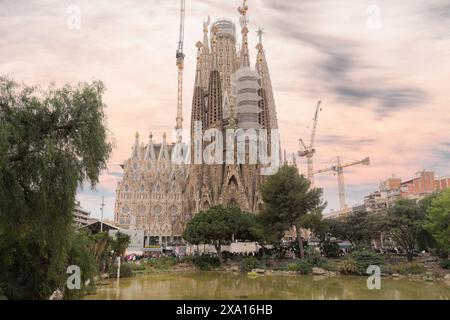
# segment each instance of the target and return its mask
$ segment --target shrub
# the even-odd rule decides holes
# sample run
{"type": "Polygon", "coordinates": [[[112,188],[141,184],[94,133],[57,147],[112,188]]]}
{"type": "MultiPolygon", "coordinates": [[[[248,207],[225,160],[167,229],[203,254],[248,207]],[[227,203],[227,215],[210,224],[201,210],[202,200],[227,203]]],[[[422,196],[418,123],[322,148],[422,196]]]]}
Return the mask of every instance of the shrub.
{"type": "Polygon", "coordinates": [[[395,273],[397,273],[396,268],[395,269],[393,265],[383,265],[381,269],[381,271],[383,274],[387,274],[391,275],[395,273]]]}
{"type": "Polygon", "coordinates": [[[328,241],[327,241],[323,243],[322,242],[321,248],[325,256],[329,258],[335,258],[339,257],[340,251],[339,245],[336,243],[328,241]]]}
{"type": "Polygon", "coordinates": [[[446,269],[450,269],[450,259],[445,259],[443,260],[442,260],[440,264],[441,268],[446,269]]]}
{"type": "Polygon", "coordinates": [[[275,264],[272,268],[273,270],[280,271],[288,271],[287,263],[277,263],[279,264],[275,264]]]}
{"type": "Polygon", "coordinates": [[[337,265],[337,270],[342,273],[345,274],[358,274],[358,268],[357,264],[355,260],[351,258],[347,258],[347,259],[340,261],[337,265]]]}
{"type": "Polygon", "coordinates": [[[313,265],[309,262],[304,260],[301,260],[293,263],[289,263],[286,268],[290,271],[294,271],[299,273],[302,274],[308,274],[312,272],[313,265]]]}
{"type": "Polygon", "coordinates": [[[331,271],[333,272],[338,271],[337,265],[337,261],[325,260],[325,262],[321,267],[325,269],[326,270],[331,271]]]}
{"type": "Polygon", "coordinates": [[[245,257],[247,258],[243,258],[240,263],[240,268],[242,272],[248,272],[256,268],[257,268],[258,262],[258,260],[254,257],[245,257]]]}
{"type": "Polygon", "coordinates": [[[316,267],[321,267],[326,264],[326,259],[322,258],[319,252],[312,247],[308,247],[306,250],[306,260],[312,265],[316,267]]]}
{"type": "MultiPolygon", "coordinates": [[[[133,274],[133,268],[131,263],[123,263],[122,265],[121,263],[120,274],[120,278],[124,278],[131,277],[133,274]]],[[[114,265],[111,270],[110,275],[110,277],[114,277],[114,279],[117,275],[117,265],[114,265]]]]}
{"type": "Polygon", "coordinates": [[[146,269],[145,265],[141,264],[130,263],[132,264],[130,264],[132,271],[144,271],[146,269]]]}
{"type": "Polygon", "coordinates": [[[152,259],[147,260],[146,262],[147,266],[160,270],[167,270],[171,267],[176,264],[176,258],[174,257],[167,257],[163,256],[163,257],[152,259]]]}
{"type": "Polygon", "coordinates": [[[207,271],[212,269],[217,268],[220,266],[220,262],[218,258],[219,257],[199,256],[195,256],[193,257],[189,257],[188,260],[192,261],[193,264],[198,268],[203,271],[207,271]]]}
{"type": "Polygon", "coordinates": [[[370,265],[374,265],[381,266],[383,263],[383,259],[382,255],[379,254],[371,251],[366,250],[362,250],[360,251],[354,251],[350,256],[356,263],[358,271],[361,274],[366,274],[367,269],[370,265]]]}
{"type": "Polygon", "coordinates": [[[222,256],[224,260],[225,261],[231,259],[233,256],[231,252],[227,251],[222,251],[222,256]]]}
{"type": "Polygon", "coordinates": [[[391,274],[396,273],[404,275],[413,274],[421,274],[425,272],[425,268],[421,265],[416,263],[404,263],[406,264],[392,265],[388,268],[383,268],[383,271],[391,274]]]}

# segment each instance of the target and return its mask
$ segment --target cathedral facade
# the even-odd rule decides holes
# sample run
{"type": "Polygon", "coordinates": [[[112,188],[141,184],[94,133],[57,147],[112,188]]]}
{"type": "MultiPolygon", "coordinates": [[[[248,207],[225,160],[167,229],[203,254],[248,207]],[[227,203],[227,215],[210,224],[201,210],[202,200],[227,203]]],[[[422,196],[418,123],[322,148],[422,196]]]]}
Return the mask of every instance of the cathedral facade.
{"type": "Polygon", "coordinates": [[[271,131],[278,128],[275,104],[269,71],[262,42],[263,29],[258,30],[259,42],[256,47],[257,53],[255,68],[251,67],[248,39],[248,29],[247,6],[244,0],[244,5],[239,8],[241,41],[238,45],[236,26],[231,20],[221,19],[210,25],[209,20],[203,24],[203,41],[197,42],[197,62],[195,83],[193,93],[190,131],[191,141],[187,145],[185,163],[172,162],[176,147],[176,143],[168,143],[165,134],[162,143],[155,144],[151,133],[147,144],[140,143],[137,133],[131,156],[123,166],[124,174],[116,189],[115,222],[122,227],[145,230],[145,244],[170,243],[179,243],[185,223],[197,213],[217,204],[236,205],[245,211],[256,213],[261,209],[262,201],[259,189],[265,178],[260,171],[266,165],[249,161],[251,150],[252,139],[259,139],[246,134],[249,130],[253,132],[265,131],[267,135],[264,153],[271,157],[279,157],[279,143],[274,150],[271,131]],[[221,145],[224,159],[230,154],[234,157],[238,157],[234,143],[243,135],[245,149],[243,161],[208,163],[197,161],[195,155],[199,148],[201,156],[209,142],[209,135],[205,140],[205,135],[212,130],[220,133],[221,145]],[[230,131],[236,133],[231,137],[233,144],[225,141],[230,131]],[[194,142],[194,136],[199,133],[203,136],[199,143],[194,142]]]}

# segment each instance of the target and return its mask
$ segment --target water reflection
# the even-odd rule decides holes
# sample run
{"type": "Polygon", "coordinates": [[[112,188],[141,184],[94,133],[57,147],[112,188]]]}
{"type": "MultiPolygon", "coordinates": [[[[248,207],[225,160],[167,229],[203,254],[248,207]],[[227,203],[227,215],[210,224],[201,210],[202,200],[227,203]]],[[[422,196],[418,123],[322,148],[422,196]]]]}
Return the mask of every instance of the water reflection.
{"type": "Polygon", "coordinates": [[[367,290],[365,277],[349,277],[351,276],[328,278],[309,276],[266,276],[251,278],[241,274],[227,274],[212,272],[199,272],[186,274],[161,274],[135,277],[127,279],[113,280],[106,286],[99,286],[97,294],[85,297],[85,299],[210,299],[312,299],[316,300],[325,299],[331,300],[338,299],[450,299],[450,287],[440,282],[429,283],[421,281],[382,279],[381,290],[367,290]]]}

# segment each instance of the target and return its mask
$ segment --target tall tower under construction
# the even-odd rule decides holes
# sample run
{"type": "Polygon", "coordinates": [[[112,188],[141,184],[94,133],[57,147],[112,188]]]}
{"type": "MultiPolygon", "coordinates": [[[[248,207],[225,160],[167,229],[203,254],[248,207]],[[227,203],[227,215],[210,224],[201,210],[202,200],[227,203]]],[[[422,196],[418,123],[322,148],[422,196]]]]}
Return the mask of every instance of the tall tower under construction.
{"type": "MultiPolygon", "coordinates": [[[[150,133],[147,142],[143,142],[137,132],[135,136],[130,158],[123,163],[124,176],[117,184],[115,206],[115,223],[124,228],[145,230],[145,244],[172,243],[180,241],[184,227],[188,219],[200,211],[217,204],[240,206],[242,210],[257,213],[261,207],[262,201],[259,189],[265,177],[260,173],[262,165],[249,162],[249,156],[246,152],[244,161],[228,164],[224,156],[224,163],[209,164],[195,157],[196,152],[203,154],[204,144],[208,144],[202,138],[207,130],[212,129],[221,132],[225,141],[227,129],[233,129],[234,132],[248,130],[269,130],[278,128],[274,97],[262,39],[263,34],[262,29],[258,30],[257,56],[255,66],[251,66],[249,47],[248,7],[245,0],[239,11],[239,27],[230,19],[220,19],[211,24],[209,17],[203,24],[202,40],[196,43],[197,50],[195,80],[192,98],[190,160],[188,164],[176,164],[171,160],[177,145],[168,141],[165,133],[162,137],[162,142],[157,142],[157,138],[150,133]],[[194,139],[198,131],[202,136],[196,146],[194,139]]],[[[183,45],[183,33],[180,32],[179,48],[177,52],[177,65],[179,69],[178,85],[182,90],[183,45]]],[[[177,130],[182,127],[181,95],[179,93],[177,108],[177,130]]],[[[227,154],[230,148],[224,140],[222,153],[227,154]]],[[[184,18],[184,1],[182,1],[181,24],[184,18]]],[[[270,133],[268,135],[268,156],[271,149],[270,133]]],[[[232,150],[233,156],[237,152],[232,150]]]]}
{"type": "MultiPolygon", "coordinates": [[[[230,19],[220,19],[210,25],[210,18],[203,24],[203,42],[197,42],[197,58],[196,77],[192,104],[191,127],[192,139],[196,128],[200,122],[203,132],[212,128],[222,131],[222,137],[226,139],[226,129],[245,130],[251,129],[258,130],[263,129],[268,131],[268,140],[267,153],[271,154],[270,130],[278,128],[275,104],[270,76],[263,43],[263,32],[261,28],[257,32],[259,41],[256,46],[257,52],[255,67],[252,69],[249,49],[248,6],[245,0],[239,9],[240,40],[238,40],[237,25],[230,19]]],[[[259,189],[265,177],[260,174],[261,165],[248,162],[248,153],[244,163],[222,164],[195,163],[193,155],[185,192],[185,213],[190,216],[215,204],[236,205],[247,211],[257,213],[262,203],[259,189]]],[[[199,146],[192,140],[191,147],[192,155],[199,146]]],[[[224,153],[227,153],[227,141],[223,141],[224,153]]]]}

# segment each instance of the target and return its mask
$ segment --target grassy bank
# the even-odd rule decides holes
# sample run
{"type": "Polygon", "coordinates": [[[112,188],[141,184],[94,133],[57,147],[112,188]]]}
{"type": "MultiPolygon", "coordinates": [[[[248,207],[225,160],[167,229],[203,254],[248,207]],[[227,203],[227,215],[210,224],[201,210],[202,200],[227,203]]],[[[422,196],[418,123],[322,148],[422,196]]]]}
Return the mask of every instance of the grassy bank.
{"type": "MultiPolygon", "coordinates": [[[[336,258],[324,258],[317,254],[309,254],[304,260],[294,259],[281,259],[269,257],[249,257],[233,256],[225,258],[225,263],[221,266],[217,257],[187,257],[180,259],[172,257],[164,257],[142,261],[122,264],[121,269],[121,277],[129,277],[137,275],[142,275],[172,272],[214,271],[229,272],[238,272],[247,273],[252,272],[261,274],[265,273],[293,275],[304,275],[311,274],[327,276],[334,276],[357,275],[366,276],[367,268],[371,265],[376,265],[380,267],[382,276],[387,276],[395,278],[410,278],[418,280],[434,281],[443,279],[450,274],[449,266],[446,261],[441,261],[433,257],[418,257],[412,262],[407,262],[405,258],[379,254],[368,251],[357,251],[344,257],[336,258]]],[[[115,269],[110,276],[115,277],[115,269]]]]}

